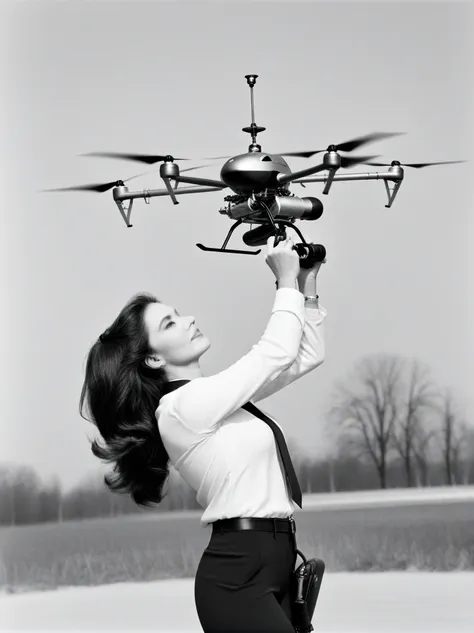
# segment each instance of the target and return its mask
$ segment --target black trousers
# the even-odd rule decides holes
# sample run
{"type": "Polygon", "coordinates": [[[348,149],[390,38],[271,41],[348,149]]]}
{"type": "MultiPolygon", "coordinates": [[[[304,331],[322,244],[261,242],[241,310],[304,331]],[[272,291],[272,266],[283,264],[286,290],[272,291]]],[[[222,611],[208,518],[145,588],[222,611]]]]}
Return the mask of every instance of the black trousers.
{"type": "MultiPolygon", "coordinates": [[[[213,530],[209,543],[200,560],[195,577],[194,592],[196,609],[204,633],[294,633],[291,617],[289,587],[290,579],[296,563],[296,536],[290,532],[251,530],[241,530],[219,533],[217,525],[213,525],[213,530]]],[[[277,518],[273,525],[280,523],[277,518]]]]}

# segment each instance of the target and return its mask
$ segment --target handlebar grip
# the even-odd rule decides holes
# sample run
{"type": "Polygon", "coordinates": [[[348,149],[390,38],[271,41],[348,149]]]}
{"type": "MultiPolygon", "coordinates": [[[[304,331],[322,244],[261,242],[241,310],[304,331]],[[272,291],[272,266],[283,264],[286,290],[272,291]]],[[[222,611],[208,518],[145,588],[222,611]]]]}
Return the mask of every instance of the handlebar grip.
{"type": "MultiPolygon", "coordinates": [[[[312,268],[315,263],[323,261],[326,257],[326,250],[324,246],[320,244],[308,243],[296,243],[293,247],[300,259],[300,266],[303,268],[312,268]]],[[[245,233],[243,237],[244,244],[251,246],[263,245],[273,232],[273,228],[266,225],[262,225],[245,233]]],[[[274,247],[286,239],[286,232],[283,225],[277,232],[274,237],[274,247]]]]}
{"type": "Polygon", "coordinates": [[[326,250],[324,246],[320,244],[315,244],[313,243],[305,244],[300,243],[293,246],[297,253],[300,259],[300,266],[303,268],[312,268],[314,264],[318,262],[322,262],[326,257],[326,250]]]}

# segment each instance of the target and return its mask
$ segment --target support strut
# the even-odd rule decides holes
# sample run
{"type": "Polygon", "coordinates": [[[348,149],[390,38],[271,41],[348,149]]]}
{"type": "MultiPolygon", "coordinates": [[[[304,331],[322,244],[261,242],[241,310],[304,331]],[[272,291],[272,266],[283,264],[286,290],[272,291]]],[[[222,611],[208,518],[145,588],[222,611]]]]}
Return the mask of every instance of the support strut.
{"type": "Polygon", "coordinates": [[[128,206],[129,207],[125,207],[124,203],[120,200],[115,200],[117,206],[128,228],[131,228],[133,225],[129,222],[131,214],[133,203],[133,199],[130,199],[128,206]]]}
{"type": "Polygon", "coordinates": [[[241,250],[233,249],[227,249],[225,248],[234,230],[244,221],[241,217],[234,223],[229,231],[225,240],[221,248],[215,248],[207,247],[200,243],[197,243],[196,246],[202,250],[206,251],[217,252],[224,252],[228,253],[241,254],[257,255],[261,252],[261,248],[256,251],[241,250]]]}

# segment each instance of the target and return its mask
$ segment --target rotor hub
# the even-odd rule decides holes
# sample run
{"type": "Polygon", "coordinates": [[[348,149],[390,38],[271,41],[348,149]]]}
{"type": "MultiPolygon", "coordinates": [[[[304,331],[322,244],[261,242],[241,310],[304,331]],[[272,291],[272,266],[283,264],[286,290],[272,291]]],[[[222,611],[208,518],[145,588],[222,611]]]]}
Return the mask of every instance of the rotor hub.
{"type": "Polygon", "coordinates": [[[166,161],[160,165],[159,173],[161,178],[167,178],[179,176],[179,166],[175,163],[171,161],[166,161]]]}

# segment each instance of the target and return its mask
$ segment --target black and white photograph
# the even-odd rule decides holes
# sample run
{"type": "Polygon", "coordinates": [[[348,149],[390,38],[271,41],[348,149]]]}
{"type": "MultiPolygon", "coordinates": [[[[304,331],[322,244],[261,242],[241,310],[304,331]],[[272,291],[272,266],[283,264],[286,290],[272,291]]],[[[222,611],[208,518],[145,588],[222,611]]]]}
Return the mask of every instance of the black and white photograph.
{"type": "Polygon", "coordinates": [[[474,543],[474,205],[473,182],[474,6],[472,2],[350,1],[229,1],[7,0],[0,5],[2,113],[0,129],[2,212],[0,236],[3,352],[1,365],[0,432],[0,631],[45,631],[195,633],[450,633],[473,631],[474,543]]]}

